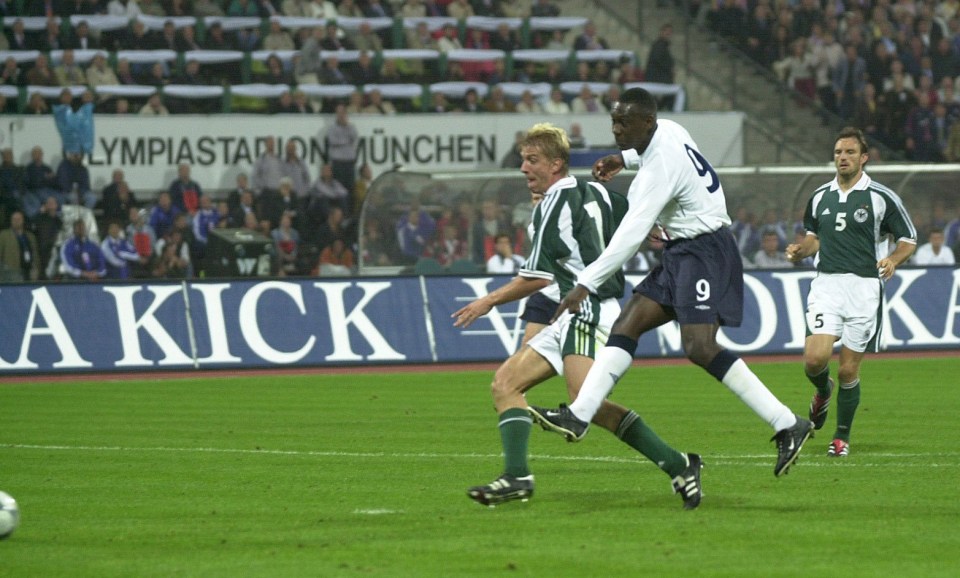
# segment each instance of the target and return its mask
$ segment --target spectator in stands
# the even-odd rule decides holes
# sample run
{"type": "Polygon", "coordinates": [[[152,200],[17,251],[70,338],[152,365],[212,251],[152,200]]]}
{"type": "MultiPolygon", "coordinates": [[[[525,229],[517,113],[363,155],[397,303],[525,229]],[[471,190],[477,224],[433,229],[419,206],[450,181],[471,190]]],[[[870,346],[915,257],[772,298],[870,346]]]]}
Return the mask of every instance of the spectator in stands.
{"type": "Polygon", "coordinates": [[[157,38],[157,48],[165,50],[177,51],[180,47],[179,44],[180,40],[175,26],[172,20],[166,20],[163,25],[157,38]]]}
{"type": "Polygon", "coordinates": [[[589,148],[589,144],[583,133],[581,124],[575,122],[570,125],[570,130],[568,134],[568,138],[571,149],[584,149],[589,148]]]}
{"type": "Polygon", "coordinates": [[[65,86],[83,85],[87,84],[87,80],[83,70],[75,61],[75,52],[71,49],[63,50],[61,64],[54,68],[54,74],[60,86],[65,86]]]}
{"type": "Polygon", "coordinates": [[[164,8],[160,3],[159,0],[138,0],[142,14],[150,16],[161,17],[168,16],[164,8]]]}
{"type": "Polygon", "coordinates": [[[382,38],[374,31],[369,22],[362,20],[355,33],[348,36],[347,44],[352,47],[352,49],[374,53],[382,51],[384,47],[382,38]]]}
{"type": "Polygon", "coordinates": [[[157,87],[155,88],[161,89],[170,83],[169,69],[164,62],[154,62],[149,68],[146,75],[139,81],[142,84],[157,87]]]}
{"type": "Polygon", "coordinates": [[[252,0],[231,0],[228,4],[226,15],[233,17],[260,17],[259,9],[256,2],[252,0]]]}
{"type": "Polygon", "coordinates": [[[30,37],[26,32],[24,23],[22,19],[18,18],[13,21],[7,37],[8,38],[9,50],[16,51],[22,51],[33,50],[38,48],[30,37]]]}
{"type": "Polygon", "coordinates": [[[36,216],[45,200],[51,196],[59,196],[59,188],[54,171],[44,160],[44,150],[39,146],[34,146],[31,150],[31,162],[24,167],[23,174],[23,181],[24,193],[22,199],[22,204],[28,218],[32,219],[36,216]]]}
{"type": "Polygon", "coordinates": [[[571,111],[574,113],[589,113],[606,114],[607,110],[602,103],[596,96],[591,89],[589,84],[583,84],[577,97],[574,98],[571,104],[571,111]]]}
{"type": "Polygon", "coordinates": [[[55,18],[51,17],[46,20],[46,27],[44,31],[39,37],[39,50],[47,54],[52,51],[64,49],[64,43],[61,37],[61,31],[60,26],[55,18]]]}
{"type": "Polygon", "coordinates": [[[252,214],[255,225],[259,220],[254,203],[254,196],[252,191],[248,190],[243,190],[239,196],[237,207],[231,211],[229,218],[230,227],[243,227],[247,220],[247,216],[252,214]]]}
{"type": "Polygon", "coordinates": [[[459,38],[457,28],[451,24],[447,24],[443,26],[442,34],[437,42],[437,49],[441,52],[446,53],[452,50],[459,50],[464,48],[459,38]]]}
{"type": "Polygon", "coordinates": [[[268,136],[262,140],[264,149],[255,162],[252,171],[252,188],[256,195],[261,196],[267,192],[277,192],[279,189],[279,183],[280,179],[283,175],[282,170],[282,161],[276,151],[276,142],[274,136],[268,136]]]}
{"type": "Polygon", "coordinates": [[[359,141],[359,134],[355,126],[349,119],[345,106],[341,103],[336,106],[334,123],[329,126],[323,137],[326,142],[328,156],[333,178],[341,184],[348,191],[352,190],[354,183],[356,170],[357,148],[359,141]]]}
{"type": "Polygon", "coordinates": [[[396,115],[397,111],[393,104],[388,100],[384,100],[379,89],[374,89],[367,94],[368,104],[363,108],[362,113],[367,114],[392,115],[396,115]]]}
{"type": "Polygon", "coordinates": [[[308,0],[283,0],[281,4],[281,11],[283,15],[293,17],[311,17],[307,10],[309,2],[308,0]]]}
{"type": "MultiPolygon", "coordinates": [[[[647,82],[670,84],[675,84],[674,69],[674,59],[670,50],[670,43],[673,32],[672,24],[665,24],[659,30],[658,37],[651,46],[646,65],[645,76],[647,82]]],[[[660,98],[659,109],[672,109],[672,97],[660,98]]]]}
{"type": "Polygon", "coordinates": [[[203,45],[206,50],[236,50],[237,46],[233,38],[227,35],[224,30],[222,24],[218,21],[214,21],[207,30],[206,36],[203,45]]]}
{"type": "Polygon", "coordinates": [[[0,84],[11,86],[21,86],[23,76],[14,56],[9,56],[4,62],[3,68],[0,71],[0,84]]]}
{"type": "MultiPolygon", "coordinates": [[[[93,89],[105,85],[119,85],[121,83],[116,74],[109,66],[104,53],[97,53],[93,58],[91,64],[87,69],[86,74],[86,80],[88,85],[93,89]]],[[[101,95],[99,99],[101,103],[110,98],[106,95],[101,95]]]]}
{"type": "Polygon", "coordinates": [[[120,41],[122,48],[129,50],[152,50],[159,47],[153,35],[149,33],[143,21],[135,19],[131,21],[130,28],[120,41]]]}
{"type": "Polygon", "coordinates": [[[551,90],[549,101],[544,106],[544,112],[553,115],[565,115],[571,113],[571,108],[564,100],[562,91],[556,87],[551,90]]]}
{"type": "Polygon", "coordinates": [[[313,114],[316,112],[308,99],[306,93],[298,89],[292,92],[292,105],[289,112],[300,114],[313,114]]]}
{"type": "Polygon", "coordinates": [[[115,179],[117,172],[121,173],[119,180],[104,188],[102,206],[104,220],[116,222],[122,225],[128,224],[129,215],[131,214],[131,209],[137,209],[138,205],[133,193],[130,189],[128,183],[124,180],[122,171],[114,171],[115,179]]]}
{"type": "Polygon", "coordinates": [[[117,60],[117,67],[116,76],[119,84],[124,85],[134,85],[139,84],[139,82],[132,71],[129,60],[125,58],[122,58],[117,60]]]}
{"type": "Polygon", "coordinates": [[[298,263],[300,239],[299,231],[293,225],[290,214],[283,213],[280,218],[279,225],[270,232],[273,240],[278,263],[278,268],[277,272],[279,276],[296,275],[300,274],[298,263]]]}
{"type": "Polygon", "coordinates": [[[427,112],[436,113],[444,113],[449,112],[452,108],[444,93],[440,92],[434,92],[431,96],[431,102],[427,112]]]}
{"type": "Polygon", "coordinates": [[[192,58],[187,61],[181,74],[177,75],[174,79],[174,83],[178,84],[196,86],[201,86],[210,84],[209,78],[201,71],[201,67],[198,60],[192,58]]]}
{"type": "Polygon", "coordinates": [[[537,17],[555,17],[560,16],[560,8],[548,0],[535,0],[533,5],[530,10],[530,16],[537,17]]]}
{"type": "Polygon", "coordinates": [[[520,100],[517,104],[515,109],[517,113],[539,114],[543,114],[544,110],[541,104],[534,98],[533,93],[529,90],[524,90],[521,95],[520,100]]]}
{"type": "MultiPolygon", "coordinates": [[[[310,171],[305,161],[300,157],[297,142],[294,140],[287,140],[285,144],[285,150],[280,169],[282,177],[290,179],[292,190],[298,197],[302,197],[307,194],[311,182],[310,171]]],[[[282,184],[282,178],[279,182],[282,184]]]]}
{"type": "Polygon", "coordinates": [[[39,251],[38,256],[41,276],[44,276],[53,250],[57,243],[59,234],[64,225],[60,216],[59,203],[55,195],[51,195],[46,198],[37,215],[30,219],[31,228],[37,239],[39,251]]]}
{"type": "Polygon", "coordinates": [[[396,224],[397,236],[401,257],[405,263],[411,264],[424,254],[424,250],[432,240],[436,231],[436,222],[430,215],[417,204],[416,204],[403,214],[396,224]]]}
{"type": "Polygon", "coordinates": [[[393,255],[395,248],[395,241],[391,242],[393,235],[385,233],[381,222],[375,218],[366,218],[364,222],[363,240],[361,244],[362,252],[362,263],[366,266],[390,266],[394,263],[393,255]]]}
{"type": "Polygon", "coordinates": [[[27,229],[24,214],[20,211],[14,211],[10,216],[10,228],[0,231],[0,282],[11,282],[38,281],[40,272],[39,249],[37,240],[33,232],[27,229]]]}
{"type": "Polygon", "coordinates": [[[292,36],[286,30],[282,28],[280,21],[271,19],[269,33],[263,39],[261,48],[269,51],[291,51],[296,49],[295,44],[292,36]]]}
{"type": "Polygon", "coordinates": [[[131,265],[135,263],[142,265],[147,263],[150,258],[141,256],[131,242],[127,239],[121,226],[117,221],[111,221],[108,226],[108,233],[102,242],[100,247],[105,261],[106,269],[105,279],[126,279],[131,277],[131,265]]]}
{"type": "Polygon", "coordinates": [[[762,268],[769,269],[792,268],[793,264],[787,259],[785,254],[781,248],[781,240],[777,231],[769,229],[763,229],[761,236],[761,248],[753,256],[752,261],[745,261],[743,264],[749,268],[762,268]]]}
{"type": "Polygon", "coordinates": [[[313,272],[314,275],[325,276],[339,276],[351,274],[354,270],[355,264],[354,253],[347,245],[344,239],[340,238],[335,238],[332,243],[321,250],[317,266],[313,272]]]}
{"type": "Polygon", "coordinates": [[[380,0],[367,0],[366,5],[363,9],[365,16],[373,18],[386,17],[393,17],[392,9],[387,6],[380,0]]]}
{"type": "Polygon", "coordinates": [[[523,265],[525,260],[522,256],[514,254],[513,249],[513,244],[510,235],[504,233],[496,234],[495,241],[495,253],[486,262],[486,272],[492,274],[514,274],[518,272],[523,265]]]}
{"type": "Polygon", "coordinates": [[[315,243],[317,248],[321,250],[333,244],[334,240],[339,239],[345,241],[349,238],[349,232],[347,228],[347,223],[344,212],[339,206],[332,206],[328,210],[324,219],[315,230],[315,243]]]}
{"type": "MultiPolygon", "coordinates": [[[[379,84],[381,80],[379,71],[373,61],[372,53],[364,50],[359,53],[358,57],[358,61],[354,64],[351,76],[355,84],[359,86],[370,84],[379,84]]],[[[418,63],[422,61],[411,60],[410,63],[418,63]]]]}
{"type": "Polygon", "coordinates": [[[491,199],[483,200],[481,205],[480,218],[473,223],[472,248],[472,260],[476,263],[486,263],[494,253],[496,235],[502,232],[510,230],[509,224],[496,201],[491,199]]]}
{"type": "Polygon", "coordinates": [[[945,245],[945,239],[944,232],[942,228],[937,227],[930,230],[928,237],[928,242],[918,247],[912,259],[912,263],[919,266],[951,266],[956,264],[955,256],[953,251],[950,247],[945,245]]]}
{"type": "Polygon", "coordinates": [[[191,248],[192,252],[191,259],[192,263],[202,264],[204,260],[205,254],[209,239],[210,232],[219,227],[221,217],[212,200],[208,194],[200,198],[200,208],[194,216],[192,220],[191,228],[192,238],[191,248]]]}
{"type": "Polygon", "coordinates": [[[564,68],[565,65],[557,61],[548,61],[546,67],[542,74],[536,79],[539,82],[544,82],[551,85],[556,86],[567,80],[567,75],[564,68]]]}
{"type": "Polygon", "coordinates": [[[44,53],[39,53],[32,67],[26,73],[25,77],[27,85],[44,86],[59,86],[56,76],[49,66],[49,61],[47,57],[44,53]]]}
{"type": "MultiPolygon", "coordinates": [[[[252,191],[249,187],[249,179],[246,173],[238,173],[235,180],[236,186],[228,192],[226,200],[230,213],[231,213],[240,207],[240,200],[242,194],[249,191],[252,195],[252,191]]],[[[240,226],[238,225],[230,224],[233,226],[240,226]]]]}
{"type": "Polygon", "coordinates": [[[365,163],[359,167],[357,177],[354,186],[353,193],[354,205],[352,214],[359,215],[368,192],[373,181],[373,177],[372,170],[369,164],[365,163]]]}
{"type": "Polygon", "coordinates": [[[768,61],[769,48],[773,38],[774,20],[771,14],[769,4],[757,3],[751,16],[745,21],[744,40],[744,50],[750,58],[764,66],[771,66],[773,61],[768,61]]]}
{"type": "Polygon", "coordinates": [[[329,0],[313,0],[306,5],[307,16],[312,18],[329,19],[336,19],[339,14],[335,4],[329,0]]]}
{"type": "Polygon", "coordinates": [[[106,274],[106,264],[100,248],[95,242],[88,238],[85,220],[79,219],[73,222],[73,235],[62,246],[60,252],[60,263],[65,276],[70,279],[92,281],[101,280],[106,274]]]}
{"type": "Polygon", "coordinates": [[[873,143],[886,141],[886,137],[882,115],[881,103],[877,100],[874,85],[868,82],[864,87],[863,94],[856,104],[854,115],[854,126],[860,127],[869,142],[873,143]]]}
{"type": "Polygon", "coordinates": [[[81,204],[89,209],[94,209],[98,199],[91,189],[89,171],[82,161],[82,155],[78,153],[69,153],[61,160],[56,172],[56,178],[61,197],[65,204],[81,204]]]}
{"type": "Polygon", "coordinates": [[[773,68],[779,77],[788,87],[801,95],[806,99],[801,104],[812,101],[816,93],[816,85],[814,69],[816,62],[814,55],[806,49],[806,38],[801,37],[794,40],[791,50],[791,54],[785,59],[773,63],[773,68]]]}
{"type": "Polygon", "coordinates": [[[889,90],[885,91],[882,101],[882,111],[888,143],[892,147],[899,150],[903,150],[906,139],[906,127],[907,115],[913,108],[917,101],[912,89],[907,89],[903,83],[904,79],[909,77],[902,74],[893,77],[893,84],[889,90]]]}
{"type": "Polygon", "coordinates": [[[406,41],[406,48],[413,49],[425,49],[438,50],[437,41],[429,30],[427,22],[423,21],[419,21],[414,28],[408,28],[405,33],[406,41]]]}
{"type": "Polygon", "coordinates": [[[844,47],[845,55],[834,71],[833,78],[833,90],[836,96],[838,114],[844,119],[850,119],[854,114],[856,103],[860,97],[867,79],[866,61],[858,53],[855,45],[849,43],[844,47]]]}
{"type": "Polygon", "coordinates": [[[907,117],[905,131],[906,138],[905,147],[910,159],[917,162],[936,162],[942,160],[942,153],[934,131],[936,124],[935,114],[928,93],[917,91],[917,104],[910,111],[907,117]]]}
{"type": "Polygon", "coordinates": [[[149,217],[148,223],[154,233],[156,238],[161,238],[167,235],[173,226],[176,216],[180,214],[182,210],[178,206],[174,205],[169,191],[161,191],[158,196],[156,205],[151,209],[149,217]]]}
{"type": "Polygon", "coordinates": [[[607,41],[601,37],[597,35],[597,31],[595,23],[589,20],[585,23],[583,32],[575,38],[573,50],[601,50],[610,48],[607,41]]]}
{"type": "MultiPolygon", "coordinates": [[[[104,187],[101,193],[101,205],[105,212],[108,205],[114,207],[114,214],[106,220],[112,220],[117,218],[116,207],[119,196],[119,184],[125,180],[125,172],[121,169],[117,168],[112,171],[110,183],[104,187]]],[[[119,220],[125,219],[128,215],[128,211],[124,210],[119,220]]]]}
{"type": "Polygon", "coordinates": [[[448,16],[459,20],[464,20],[471,17],[476,16],[476,14],[473,7],[468,0],[452,0],[447,5],[446,10],[448,16]]]}
{"type": "Polygon", "coordinates": [[[203,47],[197,38],[194,26],[190,25],[186,25],[180,29],[179,34],[176,40],[176,48],[177,52],[184,52],[202,50],[203,47]]]}
{"type": "Polygon", "coordinates": [[[340,17],[360,18],[364,18],[366,17],[360,5],[364,4],[363,0],[340,0],[337,6],[337,10],[340,17]]]}
{"type": "Polygon", "coordinates": [[[352,201],[348,189],[334,177],[333,167],[328,163],[321,168],[320,176],[310,189],[310,193],[312,200],[318,202],[323,207],[329,208],[334,207],[338,207],[345,212],[352,209],[352,201]]]}
{"type": "Polygon", "coordinates": [[[199,199],[203,194],[202,188],[191,176],[191,166],[187,163],[181,163],[178,167],[178,177],[170,184],[169,189],[170,198],[173,205],[177,207],[181,212],[185,212],[191,215],[195,213],[199,206],[199,199]]]}
{"type": "Polygon", "coordinates": [[[483,112],[479,100],[479,96],[477,90],[471,87],[465,91],[463,103],[457,110],[461,112],[474,113],[483,112]]]}
{"type": "Polygon", "coordinates": [[[147,103],[140,109],[138,114],[142,116],[167,116],[171,113],[164,104],[159,93],[153,93],[148,99],[147,103]]]}
{"type": "Polygon", "coordinates": [[[511,113],[516,112],[516,108],[512,101],[506,98],[502,87],[498,85],[491,88],[487,98],[484,100],[483,107],[484,111],[490,113],[511,113]]]}
{"type": "Polygon", "coordinates": [[[219,0],[193,0],[193,14],[199,18],[202,18],[210,16],[225,16],[225,12],[220,4],[219,0]]]}
{"type": "Polygon", "coordinates": [[[182,238],[181,232],[173,231],[168,239],[160,239],[157,243],[157,256],[150,275],[157,278],[184,279],[190,276],[189,248],[182,238]]]}
{"type": "Polygon", "coordinates": [[[296,228],[301,226],[300,220],[303,213],[300,204],[300,199],[293,187],[292,178],[284,176],[279,180],[279,187],[277,191],[266,193],[261,199],[258,215],[259,219],[270,221],[271,229],[279,227],[282,215],[288,215],[296,228]]]}
{"type": "Polygon", "coordinates": [[[513,30],[505,23],[499,23],[495,31],[490,37],[489,42],[490,48],[501,50],[507,53],[520,49],[522,46],[519,39],[513,30]]]}
{"type": "Polygon", "coordinates": [[[341,85],[352,84],[352,81],[346,73],[340,66],[339,59],[332,53],[325,58],[323,67],[320,73],[320,80],[321,84],[330,85],[341,85]]]}

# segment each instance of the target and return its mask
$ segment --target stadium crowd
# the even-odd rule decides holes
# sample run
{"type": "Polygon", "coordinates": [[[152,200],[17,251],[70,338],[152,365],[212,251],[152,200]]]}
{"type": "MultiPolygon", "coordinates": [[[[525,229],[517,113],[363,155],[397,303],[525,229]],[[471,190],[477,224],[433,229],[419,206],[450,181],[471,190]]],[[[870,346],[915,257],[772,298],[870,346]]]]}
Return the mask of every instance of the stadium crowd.
{"type": "Polygon", "coordinates": [[[773,2],[769,0],[718,0],[692,2],[689,9],[710,29],[748,54],[753,60],[773,70],[790,87],[805,98],[840,116],[844,122],[861,128],[873,143],[880,142],[914,162],[960,162],[960,14],[957,0],[867,0],[856,2],[840,0],[800,0],[796,2],[773,2]]]}
{"type": "MultiPolygon", "coordinates": [[[[272,238],[274,275],[342,274],[354,270],[358,261],[381,266],[414,266],[426,260],[462,272],[480,271],[489,263],[509,264],[522,254],[527,206],[497,199],[413,203],[401,212],[369,207],[363,231],[357,231],[357,216],[373,178],[370,168],[347,156],[333,156],[321,167],[308,167],[291,141],[280,152],[271,138],[254,164],[237,177],[235,189],[218,192],[192,178],[189,165],[181,165],[172,183],[128,182],[119,167],[102,191],[93,191],[83,159],[92,143],[68,143],[71,123],[92,122],[93,113],[159,115],[234,110],[265,113],[336,113],[343,151],[356,145],[348,116],[410,111],[566,114],[571,112],[605,114],[625,83],[644,81],[673,83],[670,26],[663,27],[643,70],[631,50],[614,51],[586,18],[571,28],[468,27],[465,19],[472,16],[561,18],[560,9],[548,0],[110,0],[52,0],[0,2],[5,35],[1,35],[0,106],[2,112],[49,115],[64,137],[64,154],[54,170],[45,160],[61,153],[33,147],[29,162],[20,165],[10,149],[3,150],[0,171],[0,266],[3,280],[74,278],[181,278],[201,275],[210,232],[219,228],[246,228],[272,238]],[[222,98],[184,98],[165,92],[166,86],[231,87],[243,82],[281,87],[267,94],[232,94],[226,107],[222,98]],[[481,60],[393,57],[386,51],[397,48],[430,50],[445,54],[458,50],[500,50],[505,57],[481,60]],[[458,93],[441,90],[394,97],[378,88],[410,82],[427,86],[440,81],[461,81],[458,93]],[[509,57],[524,47],[556,52],[551,58],[525,60],[509,57]],[[237,51],[241,60],[223,61],[192,57],[210,51],[237,51]],[[346,87],[332,98],[305,87],[346,87]],[[513,94],[502,90],[506,80],[532,87],[513,94]],[[340,27],[336,19],[356,18],[357,26],[340,27]],[[149,88],[143,92],[113,91],[118,86],[149,88]],[[603,51],[599,58],[579,58],[583,51],[603,51]],[[119,17],[122,26],[105,25],[104,17],[119,17]],[[545,83],[549,91],[533,93],[534,83],[545,83]],[[324,19],[322,25],[303,25],[304,19],[324,19]]],[[[960,100],[956,98],[957,2],[943,1],[934,8],[904,2],[848,7],[832,1],[824,10],[813,0],[796,5],[728,1],[699,10],[712,28],[777,70],[800,70],[782,63],[792,54],[813,64],[812,51],[835,56],[841,42],[854,48],[855,75],[842,75],[844,59],[816,60],[814,91],[791,71],[791,84],[859,124],[872,136],[892,146],[902,143],[916,161],[953,158],[949,145],[930,155],[929,138],[960,140],[960,100]],[[886,88],[874,92],[875,102],[860,103],[860,95],[889,81],[906,86],[894,99],[886,88]],[[945,42],[954,53],[951,66],[921,49],[945,42]],[[879,45],[888,51],[883,67],[869,60],[879,45]],[[897,32],[879,36],[883,13],[897,32]],[[736,16],[748,10],[761,16],[755,24],[736,16]],[[921,116],[925,94],[933,116],[921,116]],[[828,92],[823,78],[842,81],[828,92]]],[[[758,224],[747,210],[734,224],[747,266],[782,267],[782,248],[796,234],[796,216],[768,215],[758,224]]],[[[946,251],[960,242],[960,220],[933,217],[931,229],[942,229],[946,251]]],[[[654,240],[629,265],[640,271],[657,263],[659,248],[654,240]]],[[[576,125],[569,127],[574,146],[587,147],[576,125]]],[[[519,166],[515,155],[508,154],[502,166],[519,166]]]]}

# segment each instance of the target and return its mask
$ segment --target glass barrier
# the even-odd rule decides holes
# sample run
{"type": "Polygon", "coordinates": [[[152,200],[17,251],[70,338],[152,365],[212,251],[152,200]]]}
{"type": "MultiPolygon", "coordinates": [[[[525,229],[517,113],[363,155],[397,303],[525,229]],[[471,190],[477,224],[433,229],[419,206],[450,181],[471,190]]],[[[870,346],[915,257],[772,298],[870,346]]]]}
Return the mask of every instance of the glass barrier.
{"type": "MultiPolygon", "coordinates": [[[[360,275],[407,274],[460,274],[483,273],[495,247],[495,237],[500,234],[509,235],[514,253],[526,257],[528,248],[526,229],[532,214],[530,195],[522,174],[515,169],[501,171],[446,173],[389,172],[376,179],[368,191],[358,227],[358,266],[360,275]]],[[[731,217],[737,220],[749,220],[761,228],[766,224],[777,223],[790,233],[802,223],[802,213],[810,196],[817,187],[831,180],[835,174],[834,166],[825,164],[811,167],[747,167],[719,169],[731,217]]],[[[879,165],[867,167],[871,177],[895,191],[900,196],[916,225],[923,244],[929,228],[960,218],[960,165],[879,165]]],[[[626,194],[633,174],[627,170],[607,184],[609,189],[626,194]]],[[[571,174],[590,179],[589,170],[574,170],[571,174]]]]}

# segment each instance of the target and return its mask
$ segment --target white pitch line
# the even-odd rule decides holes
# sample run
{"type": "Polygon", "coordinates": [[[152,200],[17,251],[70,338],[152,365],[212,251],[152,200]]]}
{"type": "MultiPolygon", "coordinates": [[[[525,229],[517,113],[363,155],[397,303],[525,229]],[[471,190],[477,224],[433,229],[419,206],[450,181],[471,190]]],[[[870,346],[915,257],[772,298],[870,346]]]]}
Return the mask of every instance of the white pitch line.
{"type": "MultiPolygon", "coordinates": [[[[201,447],[197,448],[154,447],[90,446],[15,444],[0,444],[0,449],[17,449],[50,451],[128,452],[242,454],[256,455],[349,458],[440,459],[499,459],[502,454],[460,453],[449,454],[422,452],[414,453],[362,452],[226,448],[201,447]]],[[[704,455],[705,462],[711,465],[746,465],[764,467],[774,458],[773,454],[753,454],[731,455],[704,455]]],[[[530,454],[531,459],[559,461],[643,464],[647,463],[642,457],[588,456],[565,456],[542,454],[530,454]]],[[[960,462],[949,463],[895,463],[891,464],[867,463],[859,461],[855,458],[849,458],[849,463],[842,460],[831,460],[830,464],[872,467],[960,467],[960,462]]],[[[863,456],[869,458],[908,459],[955,458],[960,456],[960,452],[939,453],[870,453],[863,456]]],[[[806,459],[802,462],[803,467],[827,465],[806,459]]]]}

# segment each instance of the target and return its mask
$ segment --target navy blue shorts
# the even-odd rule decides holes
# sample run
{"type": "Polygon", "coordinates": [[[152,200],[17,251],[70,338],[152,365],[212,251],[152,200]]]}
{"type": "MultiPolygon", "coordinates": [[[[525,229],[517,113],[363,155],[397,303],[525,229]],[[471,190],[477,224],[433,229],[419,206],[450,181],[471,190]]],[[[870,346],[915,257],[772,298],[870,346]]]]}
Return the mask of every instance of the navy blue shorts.
{"type": "Polygon", "coordinates": [[[673,315],[681,325],[719,322],[723,326],[738,327],[742,322],[744,286],[742,261],[733,235],[724,227],[712,233],[704,234],[692,239],[681,239],[667,242],[660,264],[634,289],[634,293],[643,295],[673,311],[673,315]]]}
{"type": "Polygon", "coordinates": [[[542,292],[539,291],[528,297],[523,312],[520,317],[524,321],[546,325],[550,325],[550,320],[556,311],[559,304],[545,296],[542,292]]]}

